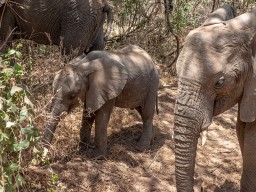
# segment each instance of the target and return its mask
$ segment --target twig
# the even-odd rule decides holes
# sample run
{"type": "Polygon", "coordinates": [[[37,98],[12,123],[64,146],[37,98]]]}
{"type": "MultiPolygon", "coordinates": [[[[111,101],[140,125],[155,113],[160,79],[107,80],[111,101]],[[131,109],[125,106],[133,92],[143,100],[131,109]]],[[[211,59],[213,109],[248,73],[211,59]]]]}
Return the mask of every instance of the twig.
{"type": "Polygon", "coordinates": [[[152,161],[149,166],[148,166],[146,170],[148,170],[151,166],[156,160],[159,155],[159,150],[158,150],[152,161]]]}
{"type": "Polygon", "coordinates": [[[10,37],[16,29],[16,27],[12,29],[9,34],[5,39],[3,43],[2,44],[1,46],[0,44],[0,50],[5,46],[3,45],[7,44],[7,42],[10,37]]]}
{"type": "MultiPolygon", "coordinates": [[[[145,14],[143,18],[141,19],[136,19],[137,15],[137,11],[134,15],[133,19],[130,18],[131,21],[133,21],[129,23],[129,25],[128,29],[127,29],[125,34],[122,34],[114,36],[110,39],[108,40],[111,42],[115,41],[117,42],[121,40],[122,38],[131,36],[132,33],[134,33],[142,28],[147,22],[148,24],[153,15],[154,12],[155,14],[155,10],[157,6],[157,4],[153,4],[151,5],[155,7],[153,7],[151,12],[149,14],[145,14]],[[137,25],[136,24],[137,21],[140,21],[137,25]],[[136,27],[133,27],[134,26],[136,27]]],[[[151,7],[151,6],[147,9],[149,10],[151,7]]]]}

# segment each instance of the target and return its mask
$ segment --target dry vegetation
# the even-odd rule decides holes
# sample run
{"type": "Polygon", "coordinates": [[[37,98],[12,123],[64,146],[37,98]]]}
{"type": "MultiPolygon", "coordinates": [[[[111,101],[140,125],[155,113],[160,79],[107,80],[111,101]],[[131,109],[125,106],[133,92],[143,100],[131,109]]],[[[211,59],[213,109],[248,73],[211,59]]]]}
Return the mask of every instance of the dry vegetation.
{"type": "MultiPolygon", "coordinates": [[[[128,191],[132,192],[155,191],[175,191],[174,164],[174,144],[172,139],[173,113],[177,84],[176,86],[176,78],[166,71],[166,67],[171,63],[175,56],[176,43],[172,33],[167,33],[164,15],[164,7],[156,4],[155,12],[146,25],[138,29],[131,29],[131,32],[126,34],[124,29],[116,23],[112,36],[107,45],[107,49],[118,49],[130,44],[137,44],[146,50],[155,58],[161,78],[159,89],[159,105],[160,113],[154,117],[155,137],[150,151],[138,152],[134,147],[142,129],[142,123],[136,111],[124,109],[115,108],[108,129],[108,154],[105,160],[93,159],[90,155],[93,148],[89,146],[85,151],[79,151],[79,129],[81,121],[81,107],[62,119],[58,126],[49,156],[49,160],[45,160],[45,164],[35,165],[31,163],[32,156],[25,155],[23,172],[26,180],[31,181],[19,190],[24,191],[66,191],[70,192],[85,191],[91,192],[104,191],[119,192],[128,191]]],[[[203,187],[208,191],[217,191],[238,192],[241,169],[241,157],[234,129],[236,120],[237,109],[235,107],[229,111],[215,118],[209,129],[209,136],[205,146],[199,146],[197,157],[196,174],[204,179],[203,187]]],[[[28,87],[31,99],[35,106],[35,114],[34,123],[42,134],[47,120],[47,107],[51,98],[51,84],[55,73],[64,66],[64,61],[56,47],[36,45],[32,42],[23,43],[23,53],[32,60],[32,65],[26,64],[27,60],[23,62],[30,70],[24,80],[28,87]]],[[[199,5],[193,4],[193,15],[189,14],[194,20],[187,20],[187,26],[179,32],[181,47],[185,36],[190,29],[199,25],[212,8],[212,4],[203,4],[201,0],[199,5]]]]}

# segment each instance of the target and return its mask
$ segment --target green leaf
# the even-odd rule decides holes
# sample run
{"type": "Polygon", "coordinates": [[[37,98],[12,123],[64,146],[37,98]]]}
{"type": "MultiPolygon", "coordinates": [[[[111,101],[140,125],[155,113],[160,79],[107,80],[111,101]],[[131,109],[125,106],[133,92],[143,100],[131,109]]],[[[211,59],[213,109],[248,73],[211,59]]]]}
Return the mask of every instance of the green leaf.
{"type": "Polygon", "coordinates": [[[24,140],[20,142],[19,145],[21,148],[25,149],[29,147],[30,142],[28,140],[24,140]]]}
{"type": "Polygon", "coordinates": [[[25,149],[29,147],[30,142],[28,140],[24,140],[22,141],[18,144],[13,144],[13,150],[16,151],[22,151],[20,150],[25,149]]]}
{"type": "Polygon", "coordinates": [[[19,169],[19,165],[15,163],[13,163],[10,165],[10,169],[13,171],[17,171],[19,169]]]}
{"type": "Polygon", "coordinates": [[[22,54],[20,53],[22,52],[16,51],[15,55],[16,53],[16,57],[21,58],[22,54]]]}
{"type": "Polygon", "coordinates": [[[26,106],[24,106],[21,108],[20,115],[20,120],[21,122],[25,120],[28,116],[28,111],[26,106]]]}
{"type": "Polygon", "coordinates": [[[52,181],[56,181],[59,177],[57,173],[53,173],[52,177],[52,181]]]}
{"type": "Polygon", "coordinates": [[[35,130],[36,131],[34,127],[30,126],[31,127],[23,128],[21,130],[22,134],[26,136],[30,136],[34,134],[35,136],[34,132],[35,134],[35,130]]]}
{"type": "Polygon", "coordinates": [[[16,53],[17,52],[13,49],[10,49],[8,52],[9,55],[12,55],[16,53]]]}
{"type": "Polygon", "coordinates": [[[10,103],[10,110],[13,114],[14,113],[17,111],[17,107],[14,103],[10,103]]]}
{"type": "Polygon", "coordinates": [[[14,69],[17,71],[21,71],[22,70],[22,66],[21,65],[16,63],[14,66],[14,69]]]}
{"type": "Polygon", "coordinates": [[[32,107],[33,107],[33,103],[31,102],[27,96],[24,97],[24,102],[28,105],[32,107]]]}
{"type": "Polygon", "coordinates": [[[9,119],[9,115],[6,113],[2,114],[4,115],[3,120],[7,122],[9,119]]]}
{"type": "Polygon", "coordinates": [[[16,180],[19,184],[23,185],[21,184],[25,184],[25,181],[23,177],[19,174],[16,176],[16,180]]]}
{"type": "Polygon", "coordinates": [[[19,92],[23,90],[22,88],[17,86],[13,86],[10,92],[11,96],[15,94],[17,92],[19,92]]]}
{"type": "Polygon", "coordinates": [[[0,136],[0,141],[3,141],[5,139],[9,139],[8,135],[4,133],[1,133],[0,136]]]}

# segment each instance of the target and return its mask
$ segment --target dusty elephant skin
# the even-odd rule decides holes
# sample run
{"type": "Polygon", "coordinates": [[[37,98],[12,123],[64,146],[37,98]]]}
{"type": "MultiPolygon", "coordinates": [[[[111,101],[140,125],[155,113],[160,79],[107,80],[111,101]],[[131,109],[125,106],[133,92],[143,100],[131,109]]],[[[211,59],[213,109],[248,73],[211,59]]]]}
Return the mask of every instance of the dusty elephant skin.
{"type": "Polygon", "coordinates": [[[202,26],[190,32],[186,38],[186,42],[177,62],[178,86],[178,90],[177,99],[175,105],[174,130],[175,146],[175,169],[177,192],[189,192],[193,191],[194,179],[194,172],[197,144],[199,136],[206,131],[212,120],[213,116],[220,114],[238,103],[238,111],[236,130],[243,158],[243,169],[240,186],[242,192],[256,192],[256,124],[255,120],[256,116],[256,98],[255,94],[256,84],[256,59],[255,55],[256,47],[256,9],[252,12],[243,14],[234,18],[228,17],[228,6],[223,11],[217,10],[215,16],[210,16],[209,23],[205,22],[202,26]],[[218,15],[225,13],[227,16],[223,17],[218,15]]]}
{"type": "Polygon", "coordinates": [[[105,44],[105,40],[110,33],[112,21],[112,12],[110,7],[106,1],[96,0],[91,1],[87,0],[43,0],[39,2],[38,1],[24,0],[15,0],[11,1],[3,0],[0,3],[0,13],[1,17],[0,32],[0,49],[3,44],[11,42],[14,39],[18,39],[23,38],[33,40],[38,43],[60,45],[62,40],[63,46],[62,53],[68,55],[72,53],[72,50],[78,50],[78,56],[84,52],[104,49],[105,44]],[[108,28],[104,38],[103,25],[107,14],[108,28]]]}
{"type": "Polygon", "coordinates": [[[95,121],[95,136],[94,140],[95,146],[95,156],[106,155],[107,141],[107,128],[111,113],[114,106],[124,108],[135,108],[141,115],[143,123],[143,130],[138,145],[137,149],[144,150],[149,148],[153,135],[153,118],[157,104],[157,94],[159,78],[156,68],[150,56],[142,48],[135,46],[128,46],[118,51],[94,51],[88,54],[86,57],[74,60],[56,75],[53,84],[53,94],[51,114],[51,119],[46,126],[44,137],[44,141],[49,144],[52,140],[53,134],[59,121],[60,114],[65,111],[71,111],[78,103],[80,98],[84,103],[84,111],[81,130],[80,131],[80,138],[82,143],[91,143],[91,131],[92,125],[95,121]]]}

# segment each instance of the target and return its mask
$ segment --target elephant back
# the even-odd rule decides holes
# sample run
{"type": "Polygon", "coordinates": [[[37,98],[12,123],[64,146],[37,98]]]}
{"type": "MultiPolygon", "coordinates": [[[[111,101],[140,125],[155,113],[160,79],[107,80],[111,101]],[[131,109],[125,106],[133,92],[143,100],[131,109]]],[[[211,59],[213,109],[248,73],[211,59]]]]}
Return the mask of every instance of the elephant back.
{"type": "Polygon", "coordinates": [[[159,78],[158,72],[152,59],[148,53],[141,48],[137,46],[131,45],[119,51],[116,55],[117,59],[126,67],[128,74],[128,79],[126,84],[121,94],[117,97],[116,102],[116,107],[125,107],[134,108],[141,105],[144,100],[147,96],[149,94],[155,95],[157,93],[159,78]]]}

